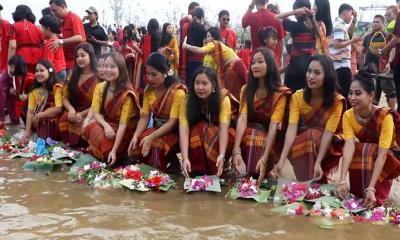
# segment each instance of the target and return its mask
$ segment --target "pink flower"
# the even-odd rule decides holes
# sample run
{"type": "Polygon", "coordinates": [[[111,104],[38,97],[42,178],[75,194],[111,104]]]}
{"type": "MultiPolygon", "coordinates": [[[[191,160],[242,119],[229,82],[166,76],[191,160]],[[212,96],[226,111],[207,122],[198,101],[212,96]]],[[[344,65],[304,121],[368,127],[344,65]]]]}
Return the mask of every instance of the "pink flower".
{"type": "Polygon", "coordinates": [[[286,197],[288,202],[291,203],[295,202],[301,197],[305,195],[308,187],[308,185],[303,183],[292,182],[288,185],[284,185],[282,188],[282,194],[286,197]]]}

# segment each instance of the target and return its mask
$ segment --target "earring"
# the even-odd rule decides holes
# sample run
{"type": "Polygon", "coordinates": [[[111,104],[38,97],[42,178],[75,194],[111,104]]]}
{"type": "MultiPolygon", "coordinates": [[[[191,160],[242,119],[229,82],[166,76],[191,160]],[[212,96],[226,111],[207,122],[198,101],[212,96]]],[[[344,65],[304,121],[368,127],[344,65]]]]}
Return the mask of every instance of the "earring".
{"type": "Polygon", "coordinates": [[[167,74],[166,75],[165,73],[164,78],[167,78],[167,74]]]}
{"type": "Polygon", "coordinates": [[[214,89],[213,87],[212,92],[215,93],[215,88],[214,89]]]}

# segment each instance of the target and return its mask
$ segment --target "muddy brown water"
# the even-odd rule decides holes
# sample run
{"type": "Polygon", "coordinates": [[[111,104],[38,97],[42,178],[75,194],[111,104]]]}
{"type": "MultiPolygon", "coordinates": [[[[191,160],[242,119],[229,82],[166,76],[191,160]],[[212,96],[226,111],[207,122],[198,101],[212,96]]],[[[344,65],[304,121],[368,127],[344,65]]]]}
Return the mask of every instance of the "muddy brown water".
{"type": "Polygon", "coordinates": [[[279,216],[269,211],[273,204],[258,204],[251,201],[233,200],[224,199],[224,193],[200,193],[186,194],[174,189],[167,193],[157,193],[151,192],[143,193],[133,192],[123,189],[116,189],[94,190],[82,185],[70,182],[67,175],[67,168],[54,172],[47,176],[32,172],[27,172],[22,169],[23,160],[9,160],[1,159],[0,164],[0,239],[186,239],[324,239],[400,239],[400,228],[386,225],[358,224],[345,225],[335,230],[323,229],[314,224],[315,218],[307,217],[299,217],[279,216]]]}

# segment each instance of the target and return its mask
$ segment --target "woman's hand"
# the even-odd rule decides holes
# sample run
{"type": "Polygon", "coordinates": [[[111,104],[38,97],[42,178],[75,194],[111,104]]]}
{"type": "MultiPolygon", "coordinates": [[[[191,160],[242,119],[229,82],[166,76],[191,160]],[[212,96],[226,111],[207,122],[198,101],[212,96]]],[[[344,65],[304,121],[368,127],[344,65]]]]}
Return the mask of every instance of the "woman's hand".
{"type": "Polygon", "coordinates": [[[83,116],[82,112],[79,112],[75,114],[75,119],[77,124],[78,123],[82,122],[83,118],[83,116]]]}
{"type": "Polygon", "coordinates": [[[343,199],[345,198],[348,191],[345,183],[340,183],[342,184],[338,184],[336,187],[336,191],[339,197],[343,199]]]}
{"type": "Polygon", "coordinates": [[[107,162],[109,166],[113,166],[115,164],[117,160],[116,155],[116,153],[113,149],[109,154],[107,162]]]}
{"type": "Polygon", "coordinates": [[[367,190],[365,194],[365,197],[364,202],[365,206],[370,209],[374,208],[376,206],[376,202],[375,191],[368,189],[367,190]]]}
{"type": "Polygon", "coordinates": [[[132,138],[128,148],[128,156],[133,156],[134,150],[135,150],[137,146],[138,138],[134,135],[132,138]]]}
{"type": "Polygon", "coordinates": [[[24,145],[28,142],[29,138],[28,134],[25,132],[24,132],[19,142],[20,142],[21,145],[24,145]]]}
{"type": "Polygon", "coordinates": [[[37,128],[40,120],[42,116],[41,113],[36,114],[34,117],[33,115],[32,122],[33,126],[36,128],[37,128]]]}
{"type": "Polygon", "coordinates": [[[149,154],[152,144],[152,143],[154,139],[154,135],[152,134],[151,134],[147,136],[142,139],[139,145],[142,147],[142,153],[143,157],[145,157],[149,154]]]}
{"type": "Polygon", "coordinates": [[[324,173],[323,172],[323,171],[320,164],[319,163],[315,163],[314,167],[313,178],[313,179],[318,180],[322,178],[324,173]]]}
{"type": "Polygon", "coordinates": [[[191,177],[189,175],[191,171],[191,164],[189,159],[184,159],[182,163],[182,174],[187,178],[191,177]]]}
{"type": "Polygon", "coordinates": [[[225,160],[225,156],[223,155],[219,155],[216,162],[216,166],[218,170],[216,175],[218,176],[218,177],[222,175],[223,171],[224,164],[225,160]]]}
{"type": "Polygon", "coordinates": [[[110,140],[114,139],[116,134],[115,133],[115,132],[111,126],[107,124],[108,125],[104,127],[105,134],[106,138],[110,140]]]}
{"type": "Polygon", "coordinates": [[[76,111],[74,110],[72,110],[68,112],[68,120],[71,122],[75,123],[76,121],[76,111]]]}
{"type": "Polygon", "coordinates": [[[276,175],[281,176],[283,175],[283,169],[285,162],[280,160],[275,166],[273,170],[273,171],[276,175]]]}
{"type": "Polygon", "coordinates": [[[240,173],[240,166],[244,165],[245,164],[243,160],[242,156],[239,152],[238,154],[236,154],[232,157],[232,161],[234,169],[239,173],[240,173]]]}
{"type": "Polygon", "coordinates": [[[264,180],[265,176],[266,168],[267,167],[266,162],[262,156],[258,161],[256,167],[256,172],[259,173],[259,177],[257,183],[259,185],[261,185],[264,180]]]}
{"type": "Polygon", "coordinates": [[[16,89],[12,87],[11,87],[9,91],[9,92],[11,96],[15,96],[16,94],[16,89]]]}

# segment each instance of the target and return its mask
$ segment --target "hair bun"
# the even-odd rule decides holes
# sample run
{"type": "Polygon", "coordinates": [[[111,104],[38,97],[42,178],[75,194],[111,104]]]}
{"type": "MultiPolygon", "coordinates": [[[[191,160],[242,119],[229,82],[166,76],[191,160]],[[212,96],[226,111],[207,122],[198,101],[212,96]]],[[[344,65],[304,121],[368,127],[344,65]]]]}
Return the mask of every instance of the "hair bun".
{"type": "Polygon", "coordinates": [[[376,65],[372,63],[368,64],[359,70],[357,75],[360,76],[367,78],[374,78],[378,70],[376,65]]]}

